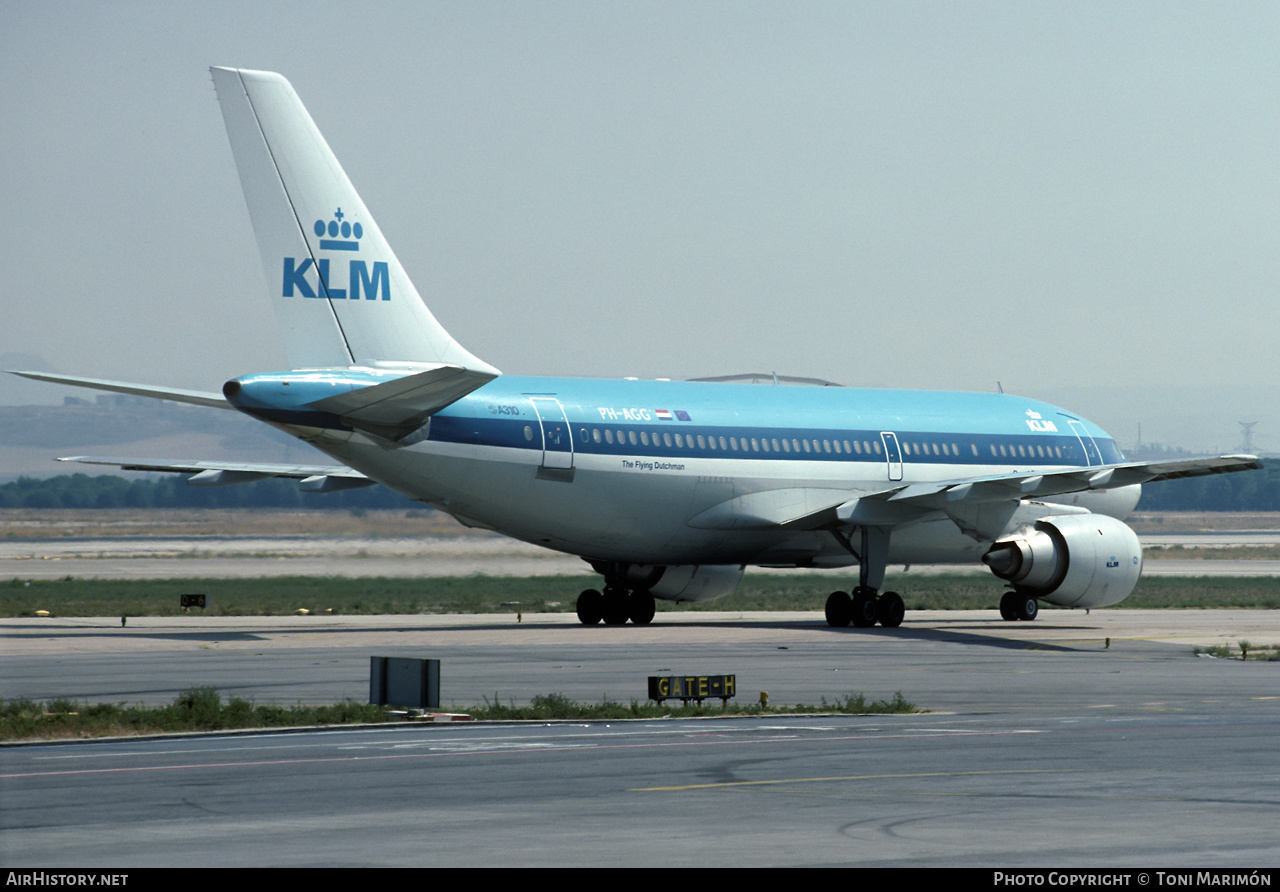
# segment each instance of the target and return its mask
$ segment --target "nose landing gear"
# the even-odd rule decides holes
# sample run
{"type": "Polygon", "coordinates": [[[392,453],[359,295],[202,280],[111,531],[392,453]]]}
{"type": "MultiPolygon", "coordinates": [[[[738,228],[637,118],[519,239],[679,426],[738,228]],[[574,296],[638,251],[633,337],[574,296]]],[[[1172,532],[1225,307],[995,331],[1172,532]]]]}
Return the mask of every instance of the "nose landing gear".
{"type": "Polygon", "coordinates": [[[1000,603],[1000,612],[1003,619],[1007,621],[1033,621],[1038,615],[1038,600],[1033,596],[1015,591],[1011,591],[1004,594],[1000,603]]]}

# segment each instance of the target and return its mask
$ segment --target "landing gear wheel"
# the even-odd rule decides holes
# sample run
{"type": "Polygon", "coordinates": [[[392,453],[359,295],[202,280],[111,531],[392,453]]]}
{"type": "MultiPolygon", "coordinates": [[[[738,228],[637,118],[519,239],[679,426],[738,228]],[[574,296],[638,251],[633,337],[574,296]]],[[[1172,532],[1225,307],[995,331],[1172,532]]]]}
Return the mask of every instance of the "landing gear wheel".
{"type": "Polygon", "coordinates": [[[876,610],[877,618],[881,625],[886,628],[896,628],[902,624],[905,614],[905,606],[901,596],[894,592],[887,592],[878,599],[876,610]]]}
{"type": "Polygon", "coordinates": [[[606,625],[622,625],[626,623],[629,617],[629,604],[626,590],[621,588],[607,587],[603,594],[602,617],[606,625]]]}
{"type": "Polygon", "coordinates": [[[826,622],[830,626],[836,628],[848,627],[853,618],[853,604],[849,595],[842,591],[831,592],[826,602],[825,609],[826,622]]]}
{"type": "Polygon", "coordinates": [[[1018,619],[1024,621],[1034,621],[1038,615],[1038,602],[1036,598],[1028,595],[1018,595],[1016,602],[1018,619]]]}
{"type": "Polygon", "coordinates": [[[636,625],[647,625],[652,621],[656,612],[656,606],[655,599],[649,591],[644,589],[638,589],[632,593],[629,599],[629,614],[632,623],[636,625]]]}
{"type": "Polygon", "coordinates": [[[589,589],[580,593],[576,603],[577,616],[582,624],[589,625],[597,624],[602,619],[603,611],[603,597],[599,591],[589,589]]]}
{"type": "Polygon", "coordinates": [[[863,628],[874,627],[877,617],[877,599],[872,591],[859,587],[853,592],[852,607],[852,622],[855,627],[863,628]]]}
{"type": "Polygon", "coordinates": [[[1000,614],[1003,620],[1008,621],[1018,621],[1018,601],[1019,595],[1015,592],[1006,592],[1002,597],[1000,603],[1000,614]]]}

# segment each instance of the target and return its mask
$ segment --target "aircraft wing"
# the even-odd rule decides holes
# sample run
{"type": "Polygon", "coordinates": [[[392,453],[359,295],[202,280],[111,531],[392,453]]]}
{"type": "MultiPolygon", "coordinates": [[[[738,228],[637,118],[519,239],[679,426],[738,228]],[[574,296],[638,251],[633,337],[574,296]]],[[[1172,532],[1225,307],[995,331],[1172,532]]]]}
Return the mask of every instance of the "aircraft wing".
{"type": "Polygon", "coordinates": [[[870,494],[861,498],[910,505],[921,508],[942,509],[957,502],[973,503],[1044,497],[1094,490],[1104,490],[1151,482],[1259,469],[1263,466],[1255,455],[1226,455],[1215,457],[1175,461],[1133,462],[1037,473],[1016,473],[906,485],[870,494]]]}
{"type": "Polygon", "coordinates": [[[15,371],[9,373],[31,379],[67,385],[167,400],[215,408],[230,409],[235,408],[219,393],[141,385],[117,381],[30,371],[15,371]]]}
{"type": "Polygon", "coordinates": [[[306,492],[324,493],[375,485],[376,481],[355,470],[342,465],[328,466],[198,461],[183,461],[160,459],[72,456],[59,458],[60,461],[116,466],[126,470],[190,473],[194,475],[186,482],[198,486],[223,486],[275,477],[301,479],[300,489],[306,492]]]}
{"type": "MultiPolygon", "coordinates": [[[[941,511],[969,527],[968,514],[983,504],[1006,503],[1015,509],[1020,501],[1088,491],[1105,490],[1149,482],[1257,469],[1263,466],[1253,455],[1229,455],[1216,457],[1174,461],[1133,462],[1046,472],[1012,473],[888,487],[849,499],[846,491],[808,488],[773,490],[745,495],[716,505],[691,519],[689,525],[697,528],[735,530],[777,528],[812,529],[837,525],[895,526],[941,511]]],[[[1084,510],[1063,506],[1063,514],[1084,510]]]]}

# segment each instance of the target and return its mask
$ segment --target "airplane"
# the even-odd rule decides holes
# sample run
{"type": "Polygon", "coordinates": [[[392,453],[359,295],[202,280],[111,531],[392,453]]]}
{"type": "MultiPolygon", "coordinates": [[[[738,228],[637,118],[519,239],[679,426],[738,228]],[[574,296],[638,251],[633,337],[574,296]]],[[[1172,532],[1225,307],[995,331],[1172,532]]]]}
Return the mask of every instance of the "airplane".
{"type": "Polygon", "coordinates": [[[1056,406],[1009,394],[693,382],[507,376],[469,352],[433,317],[288,80],[276,73],[215,67],[211,72],[292,370],[235,377],[215,393],[28,371],[14,372],[29,378],[243,412],[309,443],[339,464],[289,465],[76,456],[64,459],[138,470],[191,473],[193,485],[227,485],[271,477],[298,478],[304,492],[329,492],[382,483],[462,522],[583,558],[604,581],[577,596],[577,616],[584,625],[652,622],[657,600],[706,601],[732,592],[748,567],[857,568],[857,585],[828,596],[824,616],[831,627],[898,627],[906,614],[901,595],[882,591],[887,565],[982,562],[1009,586],[999,606],[1005,620],[1033,620],[1041,602],[1082,609],[1118,604],[1133,590],[1143,568],[1139,539],[1123,521],[1137,504],[1142,483],[1261,468],[1252,454],[1157,462],[1126,461],[1114,439],[1094,423],[1056,406]]]}

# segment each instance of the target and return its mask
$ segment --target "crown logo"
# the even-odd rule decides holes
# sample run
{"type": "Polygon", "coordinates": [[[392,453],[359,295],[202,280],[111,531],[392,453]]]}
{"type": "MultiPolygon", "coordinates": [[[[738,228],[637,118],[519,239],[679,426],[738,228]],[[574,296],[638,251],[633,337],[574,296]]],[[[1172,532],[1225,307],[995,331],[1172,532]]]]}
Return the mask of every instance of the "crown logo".
{"type": "Polygon", "coordinates": [[[340,208],[336,208],[334,219],[327,222],[317,219],[312,227],[316,235],[320,240],[319,245],[321,249],[330,250],[359,251],[359,240],[363,234],[363,228],[359,222],[351,223],[344,219],[344,215],[340,208]]]}

